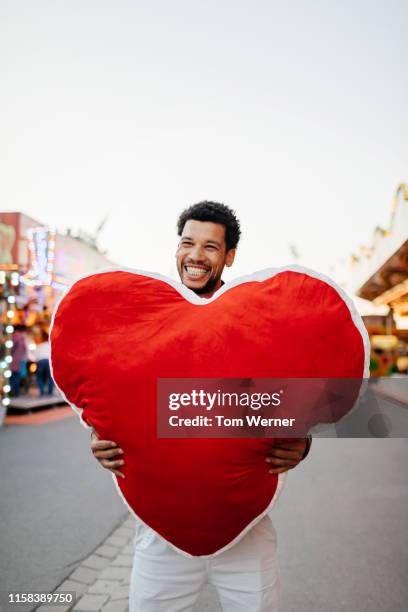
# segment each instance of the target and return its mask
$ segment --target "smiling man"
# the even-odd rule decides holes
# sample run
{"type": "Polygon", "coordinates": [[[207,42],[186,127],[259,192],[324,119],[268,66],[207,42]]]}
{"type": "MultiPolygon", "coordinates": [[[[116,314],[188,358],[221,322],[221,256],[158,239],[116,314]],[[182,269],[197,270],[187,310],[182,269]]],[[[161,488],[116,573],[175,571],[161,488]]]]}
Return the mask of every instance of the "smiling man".
{"type": "Polygon", "coordinates": [[[178,222],[178,234],[181,238],[176,254],[178,272],[182,283],[201,297],[211,297],[222,285],[221,275],[225,266],[230,267],[233,263],[240,234],[239,221],[230,215],[232,211],[222,204],[217,204],[210,202],[203,202],[186,209],[180,216],[178,222]],[[231,216],[230,222],[228,226],[207,219],[217,219],[226,221],[231,216]]]}
{"type": "MultiPolygon", "coordinates": [[[[234,546],[210,559],[187,557],[178,552],[148,527],[139,522],[135,542],[135,552],[130,589],[130,603],[129,612],[191,612],[204,585],[210,582],[216,589],[224,612],[276,612],[280,609],[280,587],[276,548],[276,534],[271,520],[268,514],[247,532],[234,546]]],[[[182,283],[203,298],[209,298],[223,285],[222,276],[224,268],[233,264],[240,235],[240,224],[232,210],[221,203],[205,201],[194,205],[182,212],[178,220],[177,228],[180,239],[176,254],[177,268],[182,283]]],[[[310,439],[291,439],[276,442],[264,460],[270,464],[270,474],[284,472],[297,466],[309,451],[310,439]]],[[[94,455],[102,465],[120,477],[125,477],[119,469],[124,465],[123,452],[114,442],[102,440],[93,431],[91,446],[94,455]]]]}

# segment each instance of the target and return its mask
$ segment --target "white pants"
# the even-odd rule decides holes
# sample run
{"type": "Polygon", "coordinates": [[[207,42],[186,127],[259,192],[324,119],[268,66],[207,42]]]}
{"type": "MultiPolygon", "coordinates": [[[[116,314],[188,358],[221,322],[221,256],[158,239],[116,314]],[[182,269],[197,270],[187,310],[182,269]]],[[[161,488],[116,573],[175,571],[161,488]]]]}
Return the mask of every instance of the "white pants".
{"type": "Polygon", "coordinates": [[[135,554],[130,586],[129,612],[188,612],[192,611],[202,589],[207,584],[213,585],[217,592],[224,612],[277,612],[281,610],[280,601],[280,582],[277,558],[277,546],[276,533],[271,520],[268,514],[235,545],[226,551],[212,558],[187,557],[177,552],[162,539],[157,536],[151,537],[151,533],[138,533],[135,540],[135,554]]]}

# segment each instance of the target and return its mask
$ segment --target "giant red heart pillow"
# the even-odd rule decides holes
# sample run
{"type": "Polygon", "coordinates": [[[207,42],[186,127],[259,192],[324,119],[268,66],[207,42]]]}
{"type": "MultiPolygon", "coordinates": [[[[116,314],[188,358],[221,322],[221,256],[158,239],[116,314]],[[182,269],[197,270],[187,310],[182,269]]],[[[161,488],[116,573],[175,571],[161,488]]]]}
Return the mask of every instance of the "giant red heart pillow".
{"type": "Polygon", "coordinates": [[[116,481],[128,505],[137,517],[179,550],[191,555],[202,556],[212,555],[232,545],[270,509],[282,486],[284,477],[269,474],[265,457],[273,439],[162,439],[156,435],[156,384],[158,378],[245,378],[308,377],[359,378],[368,374],[368,343],[363,324],[352,303],[330,280],[298,267],[267,270],[225,285],[209,300],[201,298],[185,287],[169,279],[148,273],[118,270],[91,275],[76,282],[61,301],[54,315],[51,335],[52,367],[55,382],[68,401],[80,414],[84,424],[93,425],[101,438],[115,441],[125,452],[124,478],[116,481]]]}

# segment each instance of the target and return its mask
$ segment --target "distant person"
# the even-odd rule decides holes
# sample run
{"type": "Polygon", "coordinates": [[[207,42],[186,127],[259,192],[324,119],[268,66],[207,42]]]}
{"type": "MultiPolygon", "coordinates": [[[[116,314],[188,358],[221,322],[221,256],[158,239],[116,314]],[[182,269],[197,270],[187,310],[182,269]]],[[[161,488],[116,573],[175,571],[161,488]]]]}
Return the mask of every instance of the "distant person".
{"type": "Polygon", "coordinates": [[[45,388],[48,382],[48,395],[52,395],[54,385],[50,370],[50,345],[48,339],[48,335],[46,332],[42,332],[42,341],[37,346],[35,350],[35,358],[37,362],[36,380],[39,388],[41,397],[45,396],[45,388]]]}
{"type": "Polygon", "coordinates": [[[11,351],[12,360],[10,369],[12,374],[10,379],[11,393],[12,397],[18,397],[20,393],[21,373],[23,363],[27,361],[27,345],[25,335],[22,326],[16,326],[13,336],[13,345],[11,351]]]}

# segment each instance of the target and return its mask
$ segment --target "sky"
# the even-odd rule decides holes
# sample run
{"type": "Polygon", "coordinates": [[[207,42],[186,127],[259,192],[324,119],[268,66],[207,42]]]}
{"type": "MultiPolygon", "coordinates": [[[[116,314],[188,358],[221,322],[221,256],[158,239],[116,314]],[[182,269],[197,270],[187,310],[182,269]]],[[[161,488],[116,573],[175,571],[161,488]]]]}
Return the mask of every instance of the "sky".
{"type": "Polygon", "coordinates": [[[69,227],[94,232],[106,214],[108,218],[100,237],[100,245],[117,264],[175,275],[176,217],[188,205],[207,198],[232,206],[241,221],[243,235],[236,261],[225,279],[293,262],[289,245],[296,245],[300,263],[326,273],[363,244],[370,244],[375,225],[388,226],[393,196],[399,183],[408,181],[407,3],[402,1],[322,1],[160,0],[72,0],[0,1],[0,68],[3,86],[0,98],[0,211],[21,211],[62,231],[69,227]]]}

